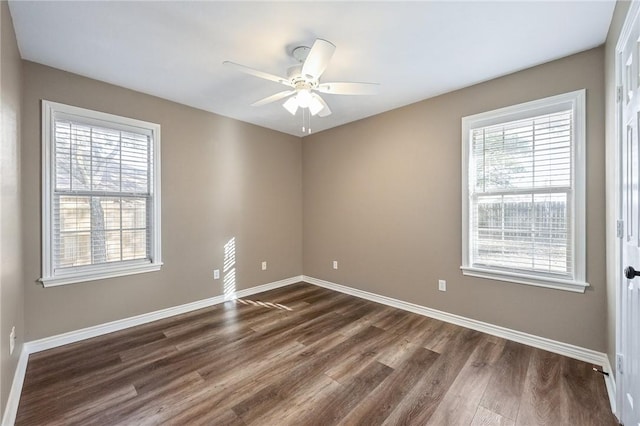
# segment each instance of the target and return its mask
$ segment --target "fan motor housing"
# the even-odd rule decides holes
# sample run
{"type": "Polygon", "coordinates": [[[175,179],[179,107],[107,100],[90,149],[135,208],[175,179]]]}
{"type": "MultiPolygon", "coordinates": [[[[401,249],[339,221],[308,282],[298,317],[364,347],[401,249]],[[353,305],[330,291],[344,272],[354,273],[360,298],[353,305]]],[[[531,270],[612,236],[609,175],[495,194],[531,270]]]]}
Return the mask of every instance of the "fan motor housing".
{"type": "Polygon", "coordinates": [[[296,65],[288,68],[287,72],[287,76],[291,84],[296,90],[305,89],[316,89],[318,86],[318,81],[310,80],[302,76],[301,72],[302,68],[302,65],[296,65]]]}

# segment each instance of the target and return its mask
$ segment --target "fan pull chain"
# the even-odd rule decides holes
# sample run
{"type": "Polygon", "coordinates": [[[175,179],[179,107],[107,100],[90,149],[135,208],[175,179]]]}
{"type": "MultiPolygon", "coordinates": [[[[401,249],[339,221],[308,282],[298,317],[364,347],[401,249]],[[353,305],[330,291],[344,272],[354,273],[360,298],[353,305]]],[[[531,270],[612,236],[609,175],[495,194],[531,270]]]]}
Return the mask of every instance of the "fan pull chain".
{"type": "Polygon", "coordinates": [[[310,112],[307,108],[303,108],[302,111],[302,132],[304,133],[311,134],[311,116],[310,112]],[[306,116],[305,114],[306,111],[306,116]]]}

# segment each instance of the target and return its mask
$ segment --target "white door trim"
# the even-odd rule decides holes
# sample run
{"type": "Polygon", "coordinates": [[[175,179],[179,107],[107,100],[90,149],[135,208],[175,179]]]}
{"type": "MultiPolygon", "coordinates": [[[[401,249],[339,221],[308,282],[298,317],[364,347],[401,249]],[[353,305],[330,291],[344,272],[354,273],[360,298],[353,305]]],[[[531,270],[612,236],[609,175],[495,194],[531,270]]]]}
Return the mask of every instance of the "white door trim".
{"type": "MultiPolygon", "coordinates": [[[[614,57],[615,92],[615,144],[613,164],[615,168],[613,189],[615,218],[616,222],[623,220],[622,202],[623,198],[622,160],[623,138],[624,134],[623,129],[623,111],[624,103],[621,98],[625,98],[622,93],[624,65],[621,59],[625,44],[633,29],[634,24],[640,13],[640,0],[632,0],[615,47],[614,57]]],[[[616,359],[622,352],[622,293],[621,288],[622,284],[623,258],[623,238],[615,232],[613,234],[615,251],[614,255],[615,269],[615,343],[616,359]]],[[[615,385],[615,404],[612,403],[612,410],[618,419],[622,419],[622,411],[624,393],[622,389],[624,381],[619,375],[617,359],[613,360],[616,370],[612,381],[615,385]]],[[[606,224],[610,229],[618,224],[606,224]]]]}

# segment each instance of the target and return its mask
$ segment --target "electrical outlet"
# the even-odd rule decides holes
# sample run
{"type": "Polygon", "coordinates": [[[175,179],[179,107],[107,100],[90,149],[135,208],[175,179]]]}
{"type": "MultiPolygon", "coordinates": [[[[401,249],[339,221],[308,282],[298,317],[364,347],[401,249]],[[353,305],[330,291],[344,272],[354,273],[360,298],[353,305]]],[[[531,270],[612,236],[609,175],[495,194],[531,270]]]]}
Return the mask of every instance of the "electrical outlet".
{"type": "Polygon", "coordinates": [[[439,291],[441,291],[445,292],[446,290],[446,281],[444,280],[439,280],[438,283],[438,287],[439,291]]]}
{"type": "Polygon", "coordinates": [[[215,269],[213,272],[213,275],[214,279],[219,279],[220,277],[220,271],[219,269],[215,269]]]}
{"type": "Polygon", "coordinates": [[[333,262],[333,269],[338,269],[338,262],[339,261],[335,260],[333,262]]]}
{"type": "Polygon", "coordinates": [[[15,347],[16,334],[15,330],[15,326],[13,326],[9,337],[10,337],[10,342],[9,347],[10,351],[10,355],[12,355],[14,351],[15,347]]]}
{"type": "Polygon", "coordinates": [[[266,270],[267,270],[267,263],[266,261],[262,261],[262,263],[261,267],[263,271],[266,270]]]}

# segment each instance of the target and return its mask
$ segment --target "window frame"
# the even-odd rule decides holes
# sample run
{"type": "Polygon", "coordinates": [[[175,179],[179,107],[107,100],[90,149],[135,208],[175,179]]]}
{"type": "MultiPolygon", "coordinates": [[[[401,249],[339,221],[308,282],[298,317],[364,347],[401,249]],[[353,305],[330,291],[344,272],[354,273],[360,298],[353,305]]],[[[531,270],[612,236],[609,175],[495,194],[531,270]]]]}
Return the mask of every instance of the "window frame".
{"type": "Polygon", "coordinates": [[[463,275],[569,291],[583,293],[589,285],[586,280],[586,89],[571,92],[519,104],[464,117],[462,119],[462,261],[461,268],[463,275]],[[472,141],[471,134],[474,129],[515,121],[572,108],[573,113],[572,128],[574,137],[572,141],[572,158],[573,164],[571,177],[573,190],[569,209],[573,214],[571,226],[572,241],[570,241],[574,265],[573,276],[569,279],[522,270],[473,265],[471,251],[472,223],[469,179],[472,151],[472,141]]]}
{"type": "Polygon", "coordinates": [[[157,124],[54,102],[42,99],[41,103],[42,123],[41,135],[42,143],[42,277],[38,280],[45,287],[49,287],[110,278],[161,270],[162,265],[161,252],[161,134],[161,126],[157,124]],[[53,216],[54,212],[55,168],[54,162],[55,128],[55,113],[77,116],[82,123],[99,123],[110,128],[122,130],[142,129],[144,133],[150,133],[152,138],[153,160],[151,165],[153,172],[152,188],[150,196],[152,206],[151,211],[152,229],[150,233],[150,260],[129,260],[107,263],[78,266],[59,271],[55,271],[53,243],[54,231],[53,216]]]}

